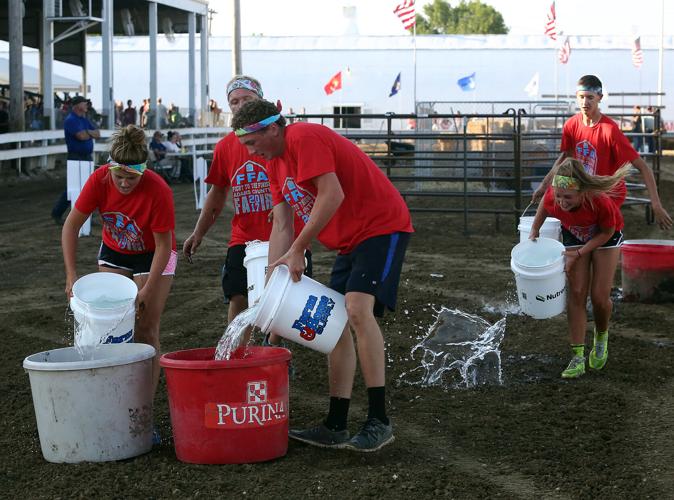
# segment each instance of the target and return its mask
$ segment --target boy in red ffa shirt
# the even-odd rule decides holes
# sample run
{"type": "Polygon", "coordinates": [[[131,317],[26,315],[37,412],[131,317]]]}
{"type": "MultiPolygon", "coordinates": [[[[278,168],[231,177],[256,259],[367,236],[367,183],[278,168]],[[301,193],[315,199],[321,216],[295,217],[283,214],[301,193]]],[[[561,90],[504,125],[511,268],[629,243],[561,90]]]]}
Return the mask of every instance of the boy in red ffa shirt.
{"type": "MultiPolygon", "coordinates": [[[[642,159],[615,122],[601,113],[599,107],[603,94],[601,81],[595,75],[585,75],[578,80],[576,95],[580,112],[565,123],[560,149],[561,154],[532,197],[533,201],[540,200],[551,182],[553,169],[566,158],[574,158],[580,161],[589,175],[613,175],[623,164],[630,163],[639,170],[649,193],[655,220],[662,229],[671,229],[672,219],[662,205],[652,171],[642,159]]],[[[622,205],[627,194],[624,179],[610,195],[619,208],[622,205]]]]}
{"type": "MultiPolygon", "coordinates": [[[[238,314],[248,307],[247,294],[247,271],[243,264],[245,255],[246,241],[269,241],[272,225],[269,215],[273,207],[266,160],[261,157],[252,156],[232,132],[217,143],[208,175],[204,181],[211,185],[199,218],[193,231],[183,245],[183,253],[190,260],[197,251],[203,239],[223,209],[228,190],[231,190],[234,215],[231,221],[231,231],[226,258],[222,273],[222,286],[225,298],[229,301],[228,314],[228,322],[232,321],[238,314]]],[[[240,75],[233,78],[227,85],[228,101],[231,110],[234,114],[242,105],[251,100],[261,99],[263,95],[260,83],[252,77],[240,75]]],[[[306,249],[307,267],[306,275],[311,275],[311,252],[306,249]]]]}
{"type": "Polygon", "coordinates": [[[589,291],[592,303],[595,327],[593,346],[588,358],[590,368],[598,370],[603,369],[608,357],[608,326],[612,309],[610,293],[623,239],[623,217],[612,198],[608,195],[618,186],[630,168],[629,164],[620,168],[611,176],[593,176],[588,174],[580,161],[568,158],[555,167],[552,185],[546,192],[533,221],[530,239],[536,240],[545,218],[549,216],[560,219],[565,250],[568,298],[567,316],[569,327],[569,334],[573,356],[568,366],[560,375],[564,378],[577,378],[585,373],[586,302],[589,291]]]}
{"type": "Polygon", "coordinates": [[[407,243],[413,230],[409,212],[400,194],[378,167],[354,144],[324,126],[301,122],[285,126],[285,121],[271,102],[258,100],[247,103],[235,114],[232,125],[241,142],[251,154],[259,155],[270,161],[269,170],[274,207],[269,254],[270,269],[281,264],[287,266],[294,281],[299,281],[305,264],[301,251],[315,238],[329,248],[338,251],[330,281],[330,287],[345,294],[349,323],[329,357],[330,405],[327,418],[317,426],[302,430],[290,430],[291,438],[321,447],[347,448],[358,451],[376,451],[393,440],[392,426],[386,414],[385,403],[385,365],[383,336],[375,318],[382,315],[386,307],[394,309],[398,284],[407,243]],[[350,439],[346,423],[356,365],[356,354],[349,326],[357,336],[358,358],[368,390],[368,417],[360,432],[350,439]],[[293,212],[304,221],[304,229],[293,239],[293,212]]]}
{"type": "MultiPolygon", "coordinates": [[[[134,280],[138,287],[136,306],[137,313],[134,329],[135,341],[152,345],[156,352],[153,362],[153,395],[156,390],[160,369],[158,361],[160,353],[159,332],[160,320],[171,286],[177,263],[176,243],[174,234],[175,218],[172,192],[160,176],[146,168],[148,150],[143,130],[132,124],[115,133],[110,151],[111,162],[100,167],[90,176],[65,222],[62,231],[62,245],[66,275],[65,293],[69,299],[72,294],[72,287],[77,279],[76,260],[79,229],[94,210],[99,210],[103,224],[103,238],[98,257],[99,271],[121,274],[134,280]]],[[[159,435],[154,433],[155,443],[159,435]]]]}

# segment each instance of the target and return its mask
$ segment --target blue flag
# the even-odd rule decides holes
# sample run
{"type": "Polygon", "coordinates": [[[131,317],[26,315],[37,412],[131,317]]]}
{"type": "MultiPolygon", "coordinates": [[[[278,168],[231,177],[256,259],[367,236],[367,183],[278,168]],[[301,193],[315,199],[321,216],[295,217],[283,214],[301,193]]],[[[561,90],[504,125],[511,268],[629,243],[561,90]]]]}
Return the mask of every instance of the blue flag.
{"type": "Polygon", "coordinates": [[[399,91],[401,87],[401,73],[399,72],[393,84],[390,92],[389,97],[396,95],[399,91]]]}
{"type": "Polygon", "coordinates": [[[463,91],[470,91],[476,89],[476,82],[475,78],[476,74],[475,72],[470,75],[459,79],[457,83],[463,91]]]}

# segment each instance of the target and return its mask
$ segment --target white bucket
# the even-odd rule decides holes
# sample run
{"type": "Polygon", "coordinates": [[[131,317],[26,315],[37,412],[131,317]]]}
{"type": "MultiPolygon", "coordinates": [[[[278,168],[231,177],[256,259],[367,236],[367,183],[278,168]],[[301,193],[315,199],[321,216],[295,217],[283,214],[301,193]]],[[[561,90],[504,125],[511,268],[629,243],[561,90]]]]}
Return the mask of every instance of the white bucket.
{"type": "Polygon", "coordinates": [[[127,459],[150,451],[152,447],[152,411],[153,407],[152,360],[155,354],[155,349],[147,344],[131,344],[102,345],[94,350],[92,359],[84,361],[74,346],[34,354],[24,359],[23,366],[29,376],[42,453],[46,461],[58,463],[67,462],[72,463],[88,461],[97,462],[127,459]]]}
{"type": "Polygon", "coordinates": [[[113,344],[132,341],[135,318],[135,299],[138,291],[137,286],[133,280],[119,274],[103,272],[88,274],[77,280],[73,286],[70,307],[74,314],[75,324],[75,345],[81,347],[89,347],[101,344],[113,344]]]}
{"type": "Polygon", "coordinates": [[[258,313],[253,323],[265,333],[273,333],[287,339],[323,353],[330,353],[339,339],[347,323],[347,314],[343,295],[303,275],[299,282],[293,282],[287,267],[279,264],[273,271],[258,305],[258,313]]]}
{"type": "Polygon", "coordinates": [[[261,296],[265,287],[265,278],[268,260],[268,254],[269,242],[255,240],[246,243],[245,255],[243,263],[247,270],[247,286],[248,303],[251,307],[261,296]]]}
{"type": "Polygon", "coordinates": [[[566,305],[566,276],[564,270],[563,243],[549,238],[538,238],[536,242],[528,240],[517,244],[511,252],[511,268],[515,275],[518,299],[522,312],[536,319],[543,319],[555,316],[563,312],[566,305]]]}
{"type": "MultiPolygon", "coordinates": [[[[560,240],[561,232],[561,222],[555,218],[547,217],[540,229],[539,234],[540,237],[548,238],[556,240],[560,240]]],[[[520,243],[528,240],[534,218],[534,216],[522,216],[518,226],[518,230],[520,233],[520,243]]]]}

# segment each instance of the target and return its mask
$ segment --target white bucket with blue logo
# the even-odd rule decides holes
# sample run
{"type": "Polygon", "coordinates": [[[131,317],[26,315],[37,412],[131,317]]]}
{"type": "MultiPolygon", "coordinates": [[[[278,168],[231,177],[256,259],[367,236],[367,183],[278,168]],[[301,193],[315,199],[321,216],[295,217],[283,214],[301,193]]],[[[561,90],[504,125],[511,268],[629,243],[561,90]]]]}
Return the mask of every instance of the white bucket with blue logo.
{"type": "Polygon", "coordinates": [[[272,333],[294,342],[326,354],[330,353],[339,339],[347,323],[345,296],[304,275],[299,282],[293,282],[287,267],[279,264],[273,271],[258,305],[258,313],[253,323],[265,333],[272,333]]]}
{"type": "Polygon", "coordinates": [[[134,281],[122,275],[108,272],[100,272],[87,275],[77,280],[73,286],[70,307],[73,312],[75,321],[75,347],[89,347],[101,344],[115,344],[133,341],[133,334],[135,319],[135,301],[138,289],[134,281]]]}
{"type": "Polygon", "coordinates": [[[516,245],[511,252],[511,269],[515,275],[518,299],[522,312],[536,319],[546,319],[557,315],[565,311],[566,301],[566,275],[564,271],[564,245],[557,240],[540,237],[536,241],[526,240],[516,245]]]}

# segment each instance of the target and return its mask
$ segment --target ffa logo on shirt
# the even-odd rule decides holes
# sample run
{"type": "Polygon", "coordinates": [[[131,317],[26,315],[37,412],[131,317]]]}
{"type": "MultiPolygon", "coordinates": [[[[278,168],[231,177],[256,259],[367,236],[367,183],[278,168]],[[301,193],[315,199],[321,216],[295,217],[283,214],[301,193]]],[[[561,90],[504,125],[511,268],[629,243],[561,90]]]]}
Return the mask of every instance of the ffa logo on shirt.
{"type": "Polygon", "coordinates": [[[306,224],[309,220],[315,199],[313,195],[308,191],[302,188],[294,182],[294,178],[287,178],[282,188],[282,193],[286,202],[291,206],[299,218],[306,224]]]}
{"type": "Polygon", "coordinates": [[[124,250],[136,252],[141,252],[146,250],[142,236],[142,232],[133,220],[121,213],[117,212],[107,212],[102,214],[103,223],[104,227],[104,231],[108,232],[120,250],[124,250]]]}
{"type": "Polygon", "coordinates": [[[246,161],[242,166],[235,171],[231,179],[232,195],[236,214],[247,214],[252,213],[265,212],[272,209],[273,205],[267,172],[263,166],[253,161],[246,161]]]}
{"type": "Polygon", "coordinates": [[[597,152],[593,145],[589,141],[585,140],[577,143],[575,150],[575,156],[577,160],[581,161],[586,172],[591,175],[595,175],[597,162],[597,152]]]}

